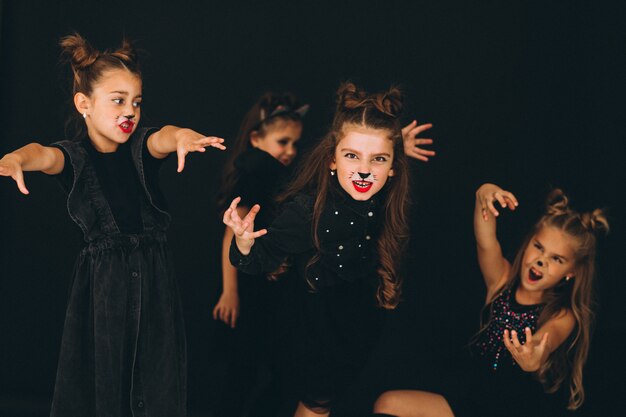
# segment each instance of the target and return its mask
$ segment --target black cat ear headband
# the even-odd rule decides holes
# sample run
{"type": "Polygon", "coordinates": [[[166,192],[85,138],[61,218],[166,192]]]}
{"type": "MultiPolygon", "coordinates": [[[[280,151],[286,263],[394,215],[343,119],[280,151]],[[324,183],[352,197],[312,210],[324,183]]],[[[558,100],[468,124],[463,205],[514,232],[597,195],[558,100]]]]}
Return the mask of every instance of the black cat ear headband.
{"type": "Polygon", "coordinates": [[[264,122],[274,117],[285,114],[290,113],[294,113],[299,115],[299,117],[304,117],[308,111],[310,106],[306,104],[292,110],[291,106],[285,105],[281,105],[277,106],[274,110],[267,115],[265,109],[261,109],[260,114],[260,120],[259,124],[264,122]]]}

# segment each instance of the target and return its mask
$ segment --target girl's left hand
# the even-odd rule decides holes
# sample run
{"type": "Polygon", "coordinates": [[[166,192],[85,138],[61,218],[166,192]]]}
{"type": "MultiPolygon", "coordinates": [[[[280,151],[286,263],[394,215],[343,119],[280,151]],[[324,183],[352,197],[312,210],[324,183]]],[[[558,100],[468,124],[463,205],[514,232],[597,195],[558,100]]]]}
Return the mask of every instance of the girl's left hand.
{"type": "Polygon", "coordinates": [[[435,156],[435,151],[423,149],[418,145],[429,145],[433,143],[433,140],[429,138],[417,138],[416,136],[433,127],[431,123],[418,125],[416,119],[402,129],[402,133],[404,145],[405,154],[411,158],[418,159],[425,162],[429,161],[429,157],[435,156]]]}
{"type": "Polygon", "coordinates": [[[504,344],[520,368],[527,372],[534,372],[540,369],[542,363],[546,352],[548,337],[548,333],[544,333],[539,341],[534,340],[530,328],[525,327],[526,342],[523,344],[520,343],[516,331],[505,330],[503,336],[504,344]]]}
{"type": "Polygon", "coordinates": [[[186,155],[190,152],[205,152],[207,147],[213,147],[224,151],[227,148],[223,145],[224,139],[212,136],[208,137],[189,129],[182,129],[176,133],[176,149],[178,160],[178,167],[177,172],[182,172],[184,168],[186,155]]]}

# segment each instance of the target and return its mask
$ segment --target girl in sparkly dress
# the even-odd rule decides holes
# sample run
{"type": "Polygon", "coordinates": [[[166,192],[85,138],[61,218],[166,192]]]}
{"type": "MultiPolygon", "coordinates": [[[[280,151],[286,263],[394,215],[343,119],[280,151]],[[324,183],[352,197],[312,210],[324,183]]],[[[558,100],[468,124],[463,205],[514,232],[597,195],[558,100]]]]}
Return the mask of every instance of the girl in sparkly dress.
{"type": "Polygon", "coordinates": [[[503,256],[496,234],[497,202],[503,208],[515,209],[519,203],[514,195],[493,184],[485,184],[477,190],[474,217],[474,226],[479,264],[487,287],[484,324],[471,343],[474,358],[451,378],[459,386],[449,386],[443,394],[420,391],[389,391],[380,396],[374,407],[375,414],[414,417],[491,416],[512,415],[553,416],[563,411],[555,394],[563,384],[569,388],[568,410],[578,409],[584,400],[582,373],[590,342],[592,284],[597,232],[608,232],[608,223],[601,209],[588,213],[580,213],[570,208],[567,197],[558,189],[548,195],[546,211],[523,243],[512,265],[503,256]]]}
{"type": "Polygon", "coordinates": [[[378,334],[382,309],[394,309],[399,301],[401,286],[399,265],[408,235],[407,215],[408,167],[398,115],[402,105],[402,97],[396,88],[380,94],[367,94],[348,82],[338,90],[338,104],[331,130],[319,143],[302,165],[294,181],[284,193],[282,211],[267,229],[256,230],[254,220],[261,207],[255,205],[243,219],[237,213],[238,197],[224,214],[224,223],[232,229],[235,237],[230,252],[230,261],[241,271],[254,274],[288,270],[283,278],[288,296],[283,307],[289,331],[285,360],[297,378],[298,401],[296,416],[327,416],[336,400],[360,371],[378,334]]]}

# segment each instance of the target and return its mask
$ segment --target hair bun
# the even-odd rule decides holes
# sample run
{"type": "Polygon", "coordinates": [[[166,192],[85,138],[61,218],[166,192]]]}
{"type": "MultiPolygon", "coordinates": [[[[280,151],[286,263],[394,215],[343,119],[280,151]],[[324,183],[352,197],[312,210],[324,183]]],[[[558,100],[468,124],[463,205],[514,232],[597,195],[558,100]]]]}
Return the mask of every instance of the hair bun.
{"type": "Polygon", "coordinates": [[[124,37],[121,47],[114,51],[109,54],[115,57],[121,61],[127,66],[133,68],[137,68],[138,64],[138,55],[136,50],[133,44],[128,40],[124,37]]]}
{"type": "Polygon", "coordinates": [[[588,212],[581,214],[581,224],[589,230],[596,234],[600,234],[601,233],[605,235],[609,233],[609,224],[606,215],[602,209],[596,209],[592,212],[588,212]]]}
{"type": "Polygon", "coordinates": [[[99,51],[95,50],[79,33],[75,33],[64,37],[60,39],[60,45],[62,49],[62,53],[68,56],[72,69],[75,73],[88,67],[94,63],[100,55],[99,51]]]}
{"type": "Polygon", "coordinates": [[[355,84],[351,82],[345,82],[340,85],[337,91],[337,110],[350,109],[354,109],[360,107],[364,105],[366,100],[366,92],[359,90],[355,84]]]}
{"type": "Polygon", "coordinates": [[[558,215],[567,213],[571,211],[569,207],[569,201],[567,197],[562,190],[557,188],[551,191],[548,195],[546,199],[546,211],[548,215],[558,215]]]}
{"type": "Polygon", "coordinates": [[[356,109],[361,108],[373,108],[382,113],[395,118],[399,116],[403,106],[403,96],[399,88],[393,87],[386,92],[374,94],[370,94],[365,91],[360,89],[353,82],[342,83],[337,91],[337,110],[339,111],[356,109]]]}
{"type": "Polygon", "coordinates": [[[395,87],[391,87],[387,92],[376,95],[375,101],[375,105],[378,110],[393,117],[398,117],[402,110],[404,101],[402,93],[399,88],[395,87]]]}

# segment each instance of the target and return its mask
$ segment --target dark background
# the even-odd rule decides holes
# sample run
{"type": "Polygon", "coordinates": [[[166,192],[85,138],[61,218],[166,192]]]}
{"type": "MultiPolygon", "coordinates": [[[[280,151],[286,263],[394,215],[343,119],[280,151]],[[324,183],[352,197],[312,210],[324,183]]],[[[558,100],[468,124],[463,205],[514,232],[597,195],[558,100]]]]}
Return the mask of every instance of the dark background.
{"type": "MultiPolygon", "coordinates": [[[[430,1],[382,2],[257,1],[253,2],[179,1],[9,1],[0,2],[0,155],[35,140],[45,144],[64,138],[64,122],[71,109],[67,68],[59,63],[58,38],[76,29],[98,48],[117,47],[124,33],[148,53],[143,57],[144,87],[142,126],[173,124],[232,139],[246,110],[264,89],[291,89],[312,106],[305,122],[304,148],[325,132],[332,114],[334,91],[341,80],[351,79],[374,91],[398,82],[408,94],[407,120],[432,121],[437,157],[427,164],[414,163],[413,192],[413,229],[403,305],[389,315],[388,326],[370,367],[355,390],[360,406],[366,408],[372,392],[412,381],[427,371],[437,370],[454,348],[463,344],[476,329],[485,290],[476,263],[471,223],[475,188],[491,180],[516,194],[521,204],[517,212],[500,220],[500,237],[506,253],[512,257],[520,240],[538,215],[549,186],[562,186],[579,208],[609,207],[613,233],[601,243],[597,284],[598,318],[585,377],[588,400],[576,416],[617,415],[625,387],[623,349],[618,343],[626,331],[624,262],[619,260],[624,248],[624,77],[626,73],[626,6],[617,2],[430,1]]],[[[82,238],[66,213],[63,193],[53,180],[41,174],[26,174],[30,196],[20,195],[11,179],[0,179],[0,416],[46,416],[52,392],[70,275],[82,238]]],[[[176,174],[173,159],[162,169],[162,182],[174,218],[169,235],[184,299],[188,339],[190,415],[206,415],[220,382],[220,359],[216,352],[216,326],[209,314],[220,292],[219,247],[223,230],[213,204],[225,155],[213,150],[204,155],[190,155],[184,173],[176,174]]]]}

